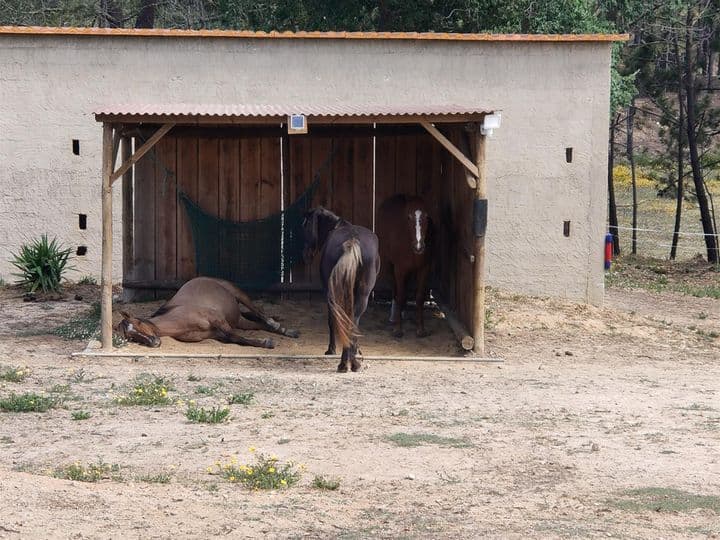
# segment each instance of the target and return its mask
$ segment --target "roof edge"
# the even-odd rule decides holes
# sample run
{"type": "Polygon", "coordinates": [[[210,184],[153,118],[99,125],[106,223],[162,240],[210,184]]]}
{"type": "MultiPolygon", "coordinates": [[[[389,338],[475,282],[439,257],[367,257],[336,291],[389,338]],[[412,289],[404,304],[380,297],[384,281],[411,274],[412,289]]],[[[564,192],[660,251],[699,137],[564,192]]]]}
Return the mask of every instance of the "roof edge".
{"type": "Polygon", "coordinates": [[[199,30],[165,29],[157,28],[147,29],[77,27],[7,26],[6,26],[0,26],[0,35],[67,36],[77,36],[158,37],[195,38],[286,39],[333,39],[356,40],[414,40],[447,41],[502,42],[605,42],[628,41],[629,34],[497,34],[483,33],[479,34],[398,32],[322,32],[318,31],[284,32],[275,31],[270,32],[235,30],[199,30]]]}

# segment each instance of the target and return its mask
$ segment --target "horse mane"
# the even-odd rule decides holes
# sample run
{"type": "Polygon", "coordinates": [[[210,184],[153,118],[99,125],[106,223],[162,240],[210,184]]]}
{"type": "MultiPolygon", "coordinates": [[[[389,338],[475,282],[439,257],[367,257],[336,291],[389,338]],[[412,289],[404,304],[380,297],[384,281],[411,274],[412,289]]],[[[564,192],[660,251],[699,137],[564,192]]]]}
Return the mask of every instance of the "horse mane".
{"type": "Polygon", "coordinates": [[[176,307],[176,306],[172,305],[168,306],[167,304],[164,304],[155,311],[150,317],[151,318],[159,316],[166,314],[176,307]]]}

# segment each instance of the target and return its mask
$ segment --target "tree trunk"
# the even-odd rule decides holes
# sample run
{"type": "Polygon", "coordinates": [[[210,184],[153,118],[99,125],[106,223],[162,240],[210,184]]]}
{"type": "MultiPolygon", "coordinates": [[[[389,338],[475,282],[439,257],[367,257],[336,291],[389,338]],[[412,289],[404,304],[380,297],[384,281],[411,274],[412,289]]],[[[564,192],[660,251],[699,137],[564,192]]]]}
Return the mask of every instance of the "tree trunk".
{"type": "Polygon", "coordinates": [[[611,119],[609,134],[608,165],[608,186],[609,208],[609,230],[613,237],[613,251],[614,255],[619,255],[621,251],[620,248],[620,242],[618,226],[617,209],[614,188],[613,174],[614,162],[615,131],[619,120],[619,114],[613,119],[611,119]]]}
{"type": "MultiPolygon", "coordinates": [[[[679,80],[677,96],[678,100],[678,123],[677,152],[677,193],[675,221],[671,246],[670,260],[675,260],[677,253],[677,249],[681,224],[682,206],[684,191],[684,141],[683,132],[685,121],[683,98],[683,90],[682,71],[679,71],[679,80]]],[[[674,46],[677,64],[680,65],[680,56],[677,35],[674,42],[674,46]]]]}
{"type": "Polygon", "coordinates": [[[637,224],[638,209],[637,194],[636,171],[634,158],[633,141],[634,113],[635,115],[634,97],[628,108],[627,119],[626,148],[627,156],[630,164],[631,174],[632,196],[632,247],[631,251],[633,255],[637,254],[637,224]]]}
{"type": "Polygon", "coordinates": [[[694,28],[692,26],[693,21],[692,10],[688,9],[685,32],[685,67],[684,71],[687,106],[687,123],[686,127],[692,172],[701,219],[707,251],[708,262],[715,264],[720,262],[717,243],[703,178],[703,173],[701,167],[697,142],[695,109],[696,105],[695,74],[692,58],[694,46],[692,36],[694,28]]]}
{"type": "Polygon", "coordinates": [[[140,11],[136,19],[135,28],[152,28],[154,27],[156,11],[156,0],[141,0],[141,4],[140,11]]]}

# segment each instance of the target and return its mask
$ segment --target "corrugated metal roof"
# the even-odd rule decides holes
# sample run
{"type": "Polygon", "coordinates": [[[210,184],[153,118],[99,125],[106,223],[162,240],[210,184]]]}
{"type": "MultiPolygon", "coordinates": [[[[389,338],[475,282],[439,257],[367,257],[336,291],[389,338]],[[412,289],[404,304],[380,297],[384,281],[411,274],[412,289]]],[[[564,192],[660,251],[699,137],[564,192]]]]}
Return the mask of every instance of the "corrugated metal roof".
{"type": "Polygon", "coordinates": [[[392,32],[267,32],[231,30],[202,30],[99,28],[16,26],[0,26],[0,35],[41,35],[70,36],[124,36],[147,37],[218,38],[285,39],[334,39],[355,40],[359,39],[378,40],[425,40],[448,41],[534,42],[602,42],[625,41],[629,39],[629,34],[483,34],[392,32]]]}
{"type": "Polygon", "coordinates": [[[226,117],[249,118],[253,117],[272,118],[276,117],[283,119],[292,114],[303,114],[308,117],[362,117],[440,115],[464,115],[488,113],[494,110],[476,105],[379,105],[365,106],[342,103],[341,104],[305,105],[222,104],[125,104],[101,106],[93,113],[102,116],[123,116],[214,117],[226,117]]]}

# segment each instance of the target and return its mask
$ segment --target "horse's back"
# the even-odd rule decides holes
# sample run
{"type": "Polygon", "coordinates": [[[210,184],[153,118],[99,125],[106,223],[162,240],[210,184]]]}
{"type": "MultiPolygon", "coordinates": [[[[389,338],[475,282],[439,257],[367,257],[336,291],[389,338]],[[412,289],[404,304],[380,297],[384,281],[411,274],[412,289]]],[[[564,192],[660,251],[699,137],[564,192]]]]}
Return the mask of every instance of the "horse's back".
{"type": "Polygon", "coordinates": [[[218,310],[228,315],[234,315],[238,310],[237,302],[233,294],[234,285],[224,280],[208,277],[198,277],[192,279],[185,283],[171,299],[164,305],[168,307],[181,306],[218,310]]]}

